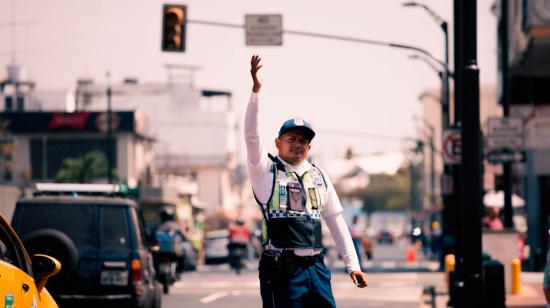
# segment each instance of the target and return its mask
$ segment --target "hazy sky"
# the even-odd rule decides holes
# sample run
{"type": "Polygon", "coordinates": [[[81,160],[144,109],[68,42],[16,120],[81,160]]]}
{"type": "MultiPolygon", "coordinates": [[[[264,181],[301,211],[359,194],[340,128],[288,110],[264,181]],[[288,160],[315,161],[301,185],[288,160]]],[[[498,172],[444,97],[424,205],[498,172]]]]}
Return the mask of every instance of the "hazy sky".
{"type": "MultiPolygon", "coordinates": [[[[231,91],[234,95],[234,105],[238,116],[242,119],[251,88],[249,69],[250,56],[256,52],[263,58],[264,100],[261,130],[265,141],[271,143],[283,121],[299,114],[312,123],[319,133],[314,144],[314,153],[329,157],[341,156],[350,144],[360,153],[400,150],[405,144],[394,139],[362,138],[329,134],[330,129],[396,136],[412,136],[416,133],[413,115],[420,112],[419,95],[425,88],[438,88],[439,81],[435,73],[423,62],[409,59],[410,52],[377,46],[289,35],[284,35],[282,47],[245,46],[244,30],[191,24],[187,25],[187,51],[179,54],[161,52],[161,12],[164,1],[152,0],[0,0],[0,67],[10,62],[10,51],[15,45],[18,62],[26,67],[28,74],[41,89],[73,87],[78,76],[92,77],[99,83],[105,82],[105,72],[110,71],[115,81],[130,75],[144,82],[161,82],[166,80],[165,63],[195,65],[202,67],[196,76],[196,86],[231,91]],[[17,25],[14,39],[9,25],[14,11],[17,25]]],[[[438,58],[443,58],[443,33],[426,12],[419,8],[407,8],[400,5],[405,1],[387,0],[345,0],[335,1],[313,0],[190,0],[167,2],[188,5],[190,19],[244,24],[244,14],[283,14],[283,29],[315,32],[414,45],[429,51],[438,58]]],[[[493,0],[479,0],[478,5],[478,61],[481,71],[481,83],[494,85],[496,78],[496,19],[489,10],[493,0]]],[[[449,21],[452,54],[452,0],[431,0],[422,1],[449,21]]]]}

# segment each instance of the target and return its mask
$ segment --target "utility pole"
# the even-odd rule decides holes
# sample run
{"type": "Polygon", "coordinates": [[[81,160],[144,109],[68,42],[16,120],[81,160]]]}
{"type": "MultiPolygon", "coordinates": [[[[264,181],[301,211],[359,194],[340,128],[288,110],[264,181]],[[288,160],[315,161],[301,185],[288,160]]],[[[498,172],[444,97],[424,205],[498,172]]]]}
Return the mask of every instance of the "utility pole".
{"type": "MultiPolygon", "coordinates": [[[[498,29],[499,27],[500,58],[501,80],[501,102],[503,110],[503,117],[507,118],[509,116],[510,96],[509,78],[508,59],[509,44],[508,41],[508,0],[500,0],[500,15],[498,29]]],[[[512,188],[512,169],[511,162],[503,162],[503,176],[504,204],[503,215],[504,213],[504,224],[505,228],[513,228],[512,188]]]]}
{"type": "Polygon", "coordinates": [[[461,57],[463,61],[461,66],[454,71],[461,71],[462,87],[462,99],[459,103],[461,111],[461,125],[462,147],[461,158],[462,167],[460,179],[461,188],[459,192],[461,196],[460,211],[461,225],[457,232],[462,233],[463,240],[457,250],[462,250],[462,260],[457,265],[461,270],[463,293],[456,296],[461,299],[457,302],[459,308],[481,308],[483,303],[482,265],[481,258],[482,249],[481,236],[482,189],[481,174],[481,143],[479,93],[479,70],[477,64],[477,0],[454,0],[462,3],[462,9],[460,13],[460,25],[462,52],[461,57]],[[466,225],[466,216],[468,221],[466,225]]]}
{"type": "Polygon", "coordinates": [[[112,135],[112,107],[111,103],[112,95],[112,90],[110,80],[110,74],[111,73],[107,72],[108,83],[107,90],[107,130],[107,171],[108,183],[111,184],[113,183],[112,171],[113,169],[113,154],[112,143],[113,139],[112,135]]]}

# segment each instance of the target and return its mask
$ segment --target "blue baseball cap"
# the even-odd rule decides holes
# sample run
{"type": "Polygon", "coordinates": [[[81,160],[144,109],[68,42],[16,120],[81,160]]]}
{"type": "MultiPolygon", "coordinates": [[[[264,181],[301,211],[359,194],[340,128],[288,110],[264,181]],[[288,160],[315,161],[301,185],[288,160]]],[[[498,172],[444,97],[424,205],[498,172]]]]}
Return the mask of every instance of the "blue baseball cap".
{"type": "Polygon", "coordinates": [[[284,122],[279,131],[279,137],[285,133],[291,131],[302,131],[309,140],[313,139],[315,135],[315,133],[310,124],[301,118],[294,118],[288,120],[284,122]]]}

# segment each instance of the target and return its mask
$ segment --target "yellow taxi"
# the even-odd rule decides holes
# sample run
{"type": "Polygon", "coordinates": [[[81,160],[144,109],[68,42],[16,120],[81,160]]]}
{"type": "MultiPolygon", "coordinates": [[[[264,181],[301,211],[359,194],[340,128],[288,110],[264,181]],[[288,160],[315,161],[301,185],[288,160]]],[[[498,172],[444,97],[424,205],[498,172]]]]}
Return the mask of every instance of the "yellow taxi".
{"type": "Polygon", "coordinates": [[[45,288],[45,285],[49,277],[58,273],[62,265],[55,259],[45,255],[35,255],[30,259],[21,241],[14,231],[1,214],[0,217],[0,303],[3,303],[5,308],[31,307],[35,308],[40,307],[59,307],[45,288]]]}

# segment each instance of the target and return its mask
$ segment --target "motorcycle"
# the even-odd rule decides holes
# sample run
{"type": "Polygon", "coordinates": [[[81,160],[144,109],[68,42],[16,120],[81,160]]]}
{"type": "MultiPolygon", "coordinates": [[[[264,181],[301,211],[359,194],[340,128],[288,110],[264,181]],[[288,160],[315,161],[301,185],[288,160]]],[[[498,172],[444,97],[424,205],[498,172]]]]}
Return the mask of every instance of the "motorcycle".
{"type": "Polygon", "coordinates": [[[175,255],[171,253],[164,253],[160,252],[162,253],[158,253],[157,276],[157,280],[162,284],[163,288],[163,293],[168,295],[170,286],[177,281],[177,275],[176,270],[177,264],[175,255]]]}
{"type": "Polygon", "coordinates": [[[178,266],[178,260],[181,254],[181,240],[174,231],[166,232],[156,231],[156,238],[159,244],[159,250],[154,254],[155,268],[157,275],[157,279],[163,286],[163,293],[168,295],[170,286],[178,280],[178,274],[177,270],[178,266]]]}
{"type": "Polygon", "coordinates": [[[247,256],[247,244],[245,243],[230,243],[229,245],[228,243],[229,257],[229,264],[232,270],[233,269],[239,275],[244,267],[243,259],[244,260],[247,256]]]}

